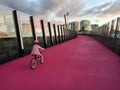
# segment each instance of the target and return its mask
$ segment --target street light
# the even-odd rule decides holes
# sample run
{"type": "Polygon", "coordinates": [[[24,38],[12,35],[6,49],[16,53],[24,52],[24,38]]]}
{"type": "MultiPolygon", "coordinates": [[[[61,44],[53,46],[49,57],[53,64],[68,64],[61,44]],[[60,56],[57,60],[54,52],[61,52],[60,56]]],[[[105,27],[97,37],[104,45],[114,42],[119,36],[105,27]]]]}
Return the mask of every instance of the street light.
{"type": "Polygon", "coordinates": [[[69,12],[67,12],[66,16],[67,14],[67,24],[68,22],[68,18],[69,12]]]}
{"type": "Polygon", "coordinates": [[[65,23],[65,27],[67,27],[66,16],[66,14],[64,14],[65,23]]]}
{"type": "Polygon", "coordinates": [[[68,17],[69,13],[67,12],[65,15],[64,13],[65,25],[67,29],[68,17]]]}

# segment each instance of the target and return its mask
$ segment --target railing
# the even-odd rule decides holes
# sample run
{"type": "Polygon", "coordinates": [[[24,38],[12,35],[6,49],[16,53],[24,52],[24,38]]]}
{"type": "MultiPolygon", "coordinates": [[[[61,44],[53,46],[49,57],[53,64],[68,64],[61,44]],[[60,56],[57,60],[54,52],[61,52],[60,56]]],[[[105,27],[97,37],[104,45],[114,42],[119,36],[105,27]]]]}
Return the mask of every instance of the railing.
{"type": "Polygon", "coordinates": [[[0,14],[0,64],[5,62],[10,61],[14,59],[25,55],[30,54],[33,45],[33,41],[36,39],[38,39],[40,41],[40,45],[43,47],[47,48],[64,42],[76,37],[77,35],[75,31],[70,30],[66,30],[64,29],[64,25],[57,25],[50,22],[44,21],[45,20],[40,20],[39,17],[37,17],[31,16],[22,12],[6,7],[2,5],[0,5],[1,9],[0,14]]]}
{"type": "Polygon", "coordinates": [[[114,52],[118,54],[119,56],[120,54],[120,17],[117,17],[117,18],[99,27],[91,31],[90,34],[91,35],[96,39],[99,41],[114,52]]]}

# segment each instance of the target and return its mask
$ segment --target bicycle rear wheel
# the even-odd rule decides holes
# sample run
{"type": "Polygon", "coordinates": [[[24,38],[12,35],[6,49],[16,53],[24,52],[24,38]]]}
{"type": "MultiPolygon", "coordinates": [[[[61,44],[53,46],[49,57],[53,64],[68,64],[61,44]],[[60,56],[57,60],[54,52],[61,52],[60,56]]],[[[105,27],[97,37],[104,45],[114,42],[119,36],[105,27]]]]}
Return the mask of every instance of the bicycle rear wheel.
{"type": "Polygon", "coordinates": [[[34,58],[32,58],[30,62],[30,67],[31,69],[35,69],[37,66],[37,60],[34,58]]]}

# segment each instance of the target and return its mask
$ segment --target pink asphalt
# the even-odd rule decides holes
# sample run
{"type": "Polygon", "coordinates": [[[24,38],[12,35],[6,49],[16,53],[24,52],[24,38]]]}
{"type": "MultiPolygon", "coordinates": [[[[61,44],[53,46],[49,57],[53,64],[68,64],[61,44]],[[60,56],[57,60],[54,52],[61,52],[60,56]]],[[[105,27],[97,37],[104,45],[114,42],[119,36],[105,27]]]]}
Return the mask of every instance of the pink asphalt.
{"type": "Polygon", "coordinates": [[[0,90],[120,90],[120,57],[115,54],[102,45],[97,41],[91,37],[87,36],[78,36],[78,37],[67,42],[46,49],[43,53],[45,61],[45,63],[41,65],[41,63],[36,70],[31,70],[29,66],[30,60],[32,57],[29,55],[26,56],[12,61],[8,63],[4,64],[0,66],[0,90]]]}

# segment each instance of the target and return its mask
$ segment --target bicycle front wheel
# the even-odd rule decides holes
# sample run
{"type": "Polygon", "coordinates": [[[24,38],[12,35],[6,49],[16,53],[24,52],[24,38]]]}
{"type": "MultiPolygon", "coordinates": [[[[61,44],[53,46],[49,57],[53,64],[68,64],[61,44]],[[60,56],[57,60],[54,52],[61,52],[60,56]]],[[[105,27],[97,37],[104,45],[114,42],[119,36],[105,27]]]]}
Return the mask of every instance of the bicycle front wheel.
{"type": "Polygon", "coordinates": [[[37,66],[37,62],[35,58],[32,58],[30,62],[30,67],[31,69],[35,69],[37,66]]]}

